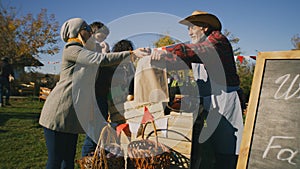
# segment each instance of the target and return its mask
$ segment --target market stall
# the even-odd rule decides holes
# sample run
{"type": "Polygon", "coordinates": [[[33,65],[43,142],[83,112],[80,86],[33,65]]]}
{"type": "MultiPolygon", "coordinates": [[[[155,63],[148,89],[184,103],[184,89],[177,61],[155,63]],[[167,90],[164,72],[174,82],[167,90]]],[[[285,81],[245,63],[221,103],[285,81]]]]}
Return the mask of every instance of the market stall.
{"type": "MultiPolygon", "coordinates": [[[[130,129],[130,136],[123,133],[121,140],[122,147],[126,149],[131,142],[135,140],[139,140],[141,136],[141,131],[143,127],[143,121],[148,120],[153,121],[156,127],[158,142],[162,143],[172,150],[173,157],[176,156],[177,161],[172,160],[173,166],[177,162],[177,167],[184,168],[188,168],[191,150],[191,145],[193,121],[193,117],[198,111],[197,106],[193,105],[194,106],[191,110],[191,105],[186,104],[181,106],[181,108],[174,110],[169,107],[170,98],[169,97],[168,74],[167,66],[165,62],[152,62],[147,56],[139,61],[135,74],[135,80],[134,101],[126,101],[124,104],[124,117],[130,129]]],[[[156,138],[153,127],[146,127],[143,135],[148,139],[154,141],[156,138]]],[[[187,95],[182,94],[177,96],[177,98],[188,98],[190,104],[197,104],[196,102],[192,103],[190,97],[187,95]]]]}

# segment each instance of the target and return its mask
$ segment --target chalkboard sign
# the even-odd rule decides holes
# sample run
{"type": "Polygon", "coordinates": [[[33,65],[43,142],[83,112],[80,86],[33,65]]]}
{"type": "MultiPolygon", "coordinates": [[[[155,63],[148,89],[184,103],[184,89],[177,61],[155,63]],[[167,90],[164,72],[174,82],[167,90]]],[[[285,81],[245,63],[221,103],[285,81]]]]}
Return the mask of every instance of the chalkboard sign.
{"type": "Polygon", "coordinates": [[[240,169],[300,169],[300,76],[300,50],[293,50],[291,51],[269,52],[260,52],[258,55],[254,74],[246,120],[241,146],[237,168],[240,169]]]}

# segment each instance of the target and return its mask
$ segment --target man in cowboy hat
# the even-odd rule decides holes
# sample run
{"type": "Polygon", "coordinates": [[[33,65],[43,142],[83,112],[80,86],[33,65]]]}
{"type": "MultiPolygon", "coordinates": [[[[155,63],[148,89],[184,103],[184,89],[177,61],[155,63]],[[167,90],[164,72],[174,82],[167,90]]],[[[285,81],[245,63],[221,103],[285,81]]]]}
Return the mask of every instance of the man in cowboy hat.
{"type": "Polygon", "coordinates": [[[243,122],[240,103],[237,91],[240,83],[236,68],[232,46],[227,38],[221,33],[222,25],[219,19],[215,15],[205,12],[196,10],[189,16],[178,23],[188,26],[188,33],[191,39],[191,44],[179,44],[168,47],[164,50],[153,50],[151,56],[153,60],[158,60],[162,58],[170,62],[175,62],[181,58],[185,63],[193,69],[193,74],[198,86],[201,106],[204,110],[199,112],[193,127],[191,162],[191,168],[196,169],[205,167],[219,169],[235,169],[236,167],[240,143],[243,130],[243,122]],[[207,154],[203,153],[209,144],[214,154],[214,160],[205,160],[207,154]],[[205,161],[214,161],[213,167],[205,165],[205,161]],[[203,128],[205,118],[207,124],[203,128]]]}

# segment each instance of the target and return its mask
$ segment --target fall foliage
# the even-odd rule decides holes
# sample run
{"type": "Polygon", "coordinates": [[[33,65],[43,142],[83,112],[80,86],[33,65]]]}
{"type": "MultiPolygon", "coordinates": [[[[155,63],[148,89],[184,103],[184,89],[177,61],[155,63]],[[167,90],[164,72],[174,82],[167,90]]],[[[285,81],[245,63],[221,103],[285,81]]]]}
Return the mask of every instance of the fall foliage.
{"type": "Polygon", "coordinates": [[[27,59],[34,57],[38,59],[40,54],[53,55],[59,52],[59,48],[57,44],[59,34],[59,30],[58,32],[59,25],[55,18],[55,14],[47,15],[47,9],[41,9],[41,12],[35,16],[30,13],[24,16],[18,16],[17,9],[14,7],[4,8],[2,4],[0,7],[0,45],[0,57],[6,56],[10,58],[13,62],[21,63],[27,59]]]}
{"type": "Polygon", "coordinates": [[[167,46],[173,44],[175,44],[177,41],[173,39],[168,35],[164,35],[166,36],[161,36],[158,40],[154,42],[154,46],[158,48],[159,47],[167,46]]]}

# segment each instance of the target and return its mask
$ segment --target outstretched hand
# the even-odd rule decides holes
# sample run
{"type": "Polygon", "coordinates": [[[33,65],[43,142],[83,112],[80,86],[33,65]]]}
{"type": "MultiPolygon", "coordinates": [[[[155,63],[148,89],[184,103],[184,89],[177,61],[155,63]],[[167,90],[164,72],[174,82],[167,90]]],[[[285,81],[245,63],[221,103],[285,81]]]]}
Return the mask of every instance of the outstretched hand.
{"type": "Polygon", "coordinates": [[[103,53],[109,53],[110,49],[109,48],[109,44],[104,41],[100,43],[100,45],[102,49],[101,48],[102,52],[103,53]]]}
{"type": "Polygon", "coordinates": [[[139,58],[150,55],[151,53],[151,49],[149,48],[138,48],[132,51],[134,56],[139,58]]]}
{"type": "Polygon", "coordinates": [[[151,53],[150,58],[151,56],[151,60],[160,60],[163,56],[167,55],[167,51],[163,50],[153,50],[151,53]]]}

